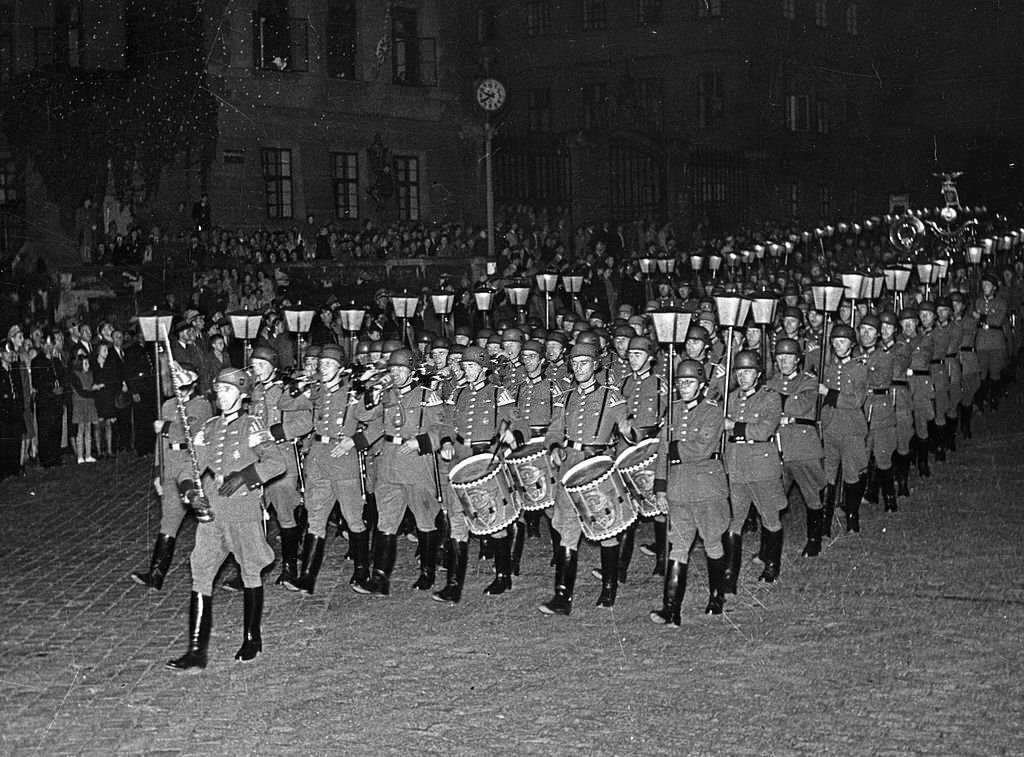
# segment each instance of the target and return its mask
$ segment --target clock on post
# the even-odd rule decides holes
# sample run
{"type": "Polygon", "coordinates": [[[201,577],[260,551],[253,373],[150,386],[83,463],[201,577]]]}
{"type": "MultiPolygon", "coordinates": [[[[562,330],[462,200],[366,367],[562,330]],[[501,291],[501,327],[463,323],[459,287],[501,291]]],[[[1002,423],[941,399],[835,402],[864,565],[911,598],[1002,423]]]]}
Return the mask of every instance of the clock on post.
{"type": "Polygon", "coordinates": [[[505,102],[507,94],[504,84],[500,81],[492,77],[484,78],[477,86],[476,91],[476,100],[478,105],[484,110],[490,112],[497,111],[505,102]]]}

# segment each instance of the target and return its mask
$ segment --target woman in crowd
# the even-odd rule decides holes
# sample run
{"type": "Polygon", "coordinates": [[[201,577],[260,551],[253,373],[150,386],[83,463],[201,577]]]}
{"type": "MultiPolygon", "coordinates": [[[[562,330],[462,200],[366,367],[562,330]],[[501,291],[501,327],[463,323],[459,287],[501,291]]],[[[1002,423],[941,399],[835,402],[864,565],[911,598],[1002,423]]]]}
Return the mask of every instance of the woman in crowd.
{"type": "Polygon", "coordinates": [[[103,386],[94,382],[93,374],[89,358],[79,354],[72,362],[71,384],[72,388],[72,422],[76,427],[76,444],[77,460],[78,464],[98,462],[92,454],[92,440],[93,428],[99,419],[96,408],[95,397],[97,393],[103,386]]]}
{"type": "Polygon", "coordinates": [[[112,426],[116,421],[117,411],[115,404],[115,394],[121,384],[117,362],[111,358],[111,344],[106,341],[100,341],[96,349],[93,377],[97,387],[94,396],[97,418],[95,427],[96,435],[96,455],[98,459],[107,459],[113,457],[112,426]]]}

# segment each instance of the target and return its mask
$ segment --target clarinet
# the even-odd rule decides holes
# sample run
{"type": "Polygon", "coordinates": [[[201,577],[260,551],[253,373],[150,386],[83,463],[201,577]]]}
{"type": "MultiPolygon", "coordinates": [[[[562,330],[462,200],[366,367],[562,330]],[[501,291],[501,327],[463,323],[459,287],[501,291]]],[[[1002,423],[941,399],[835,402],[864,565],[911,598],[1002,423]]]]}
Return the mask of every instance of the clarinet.
{"type": "Polygon", "coordinates": [[[165,330],[163,334],[174,392],[178,417],[184,429],[194,483],[197,493],[190,504],[198,522],[205,523],[214,520],[214,516],[209,501],[202,484],[202,478],[195,450],[191,428],[188,419],[187,410],[181,392],[181,382],[175,369],[175,362],[173,361],[169,336],[165,330]]]}

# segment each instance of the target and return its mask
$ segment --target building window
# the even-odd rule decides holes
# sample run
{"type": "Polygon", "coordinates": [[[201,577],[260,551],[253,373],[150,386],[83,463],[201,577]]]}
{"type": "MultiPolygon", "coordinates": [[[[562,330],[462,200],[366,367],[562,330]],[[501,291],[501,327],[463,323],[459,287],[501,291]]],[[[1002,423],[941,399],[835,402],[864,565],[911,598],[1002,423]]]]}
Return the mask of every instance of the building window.
{"type": "Polygon", "coordinates": [[[358,200],[358,153],[332,153],[334,194],[335,204],[335,217],[341,219],[357,219],[359,215],[358,200]]]}
{"type": "Polygon", "coordinates": [[[582,96],[582,127],[588,129],[606,128],[608,123],[608,103],[607,88],[604,83],[583,85],[581,92],[582,96]]]}
{"type": "Polygon", "coordinates": [[[637,23],[640,25],[653,25],[661,23],[663,16],[663,5],[662,0],[637,0],[637,23]]]}
{"type": "Polygon", "coordinates": [[[809,104],[809,97],[802,95],[788,95],[786,98],[786,126],[787,130],[797,132],[804,132],[809,131],[810,127],[809,104]]]}
{"type": "Polygon", "coordinates": [[[609,146],[609,210],[612,218],[618,220],[633,219],[647,215],[658,217],[664,214],[664,176],[662,166],[656,156],[631,144],[612,142],[609,146]]]}
{"type": "Polygon", "coordinates": [[[527,34],[530,36],[538,36],[547,34],[551,32],[551,5],[550,0],[540,0],[527,3],[527,34]]]}
{"type": "Polygon", "coordinates": [[[17,185],[17,175],[15,161],[9,153],[0,153],[0,207],[15,205],[19,199],[19,195],[17,185]]]}
{"type": "Polygon", "coordinates": [[[707,128],[721,119],[724,113],[724,104],[722,78],[720,72],[704,72],[698,76],[698,127],[707,128]]]}
{"type": "Polygon", "coordinates": [[[43,68],[51,66],[54,62],[54,31],[52,27],[33,27],[33,59],[35,68],[43,68]]]}
{"type": "Polygon", "coordinates": [[[10,79],[13,73],[13,43],[10,24],[6,21],[10,17],[9,11],[5,12],[4,8],[0,8],[0,83],[7,83],[10,79]]]}
{"type": "Polygon", "coordinates": [[[498,38],[497,23],[498,9],[493,6],[485,6],[477,10],[477,41],[481,43],[493,42],[498,38]]]}
{"type": "Polygon", "coordinates": [[[398,195],[399,215],[400,220],[420,220],[420,183],[419,158],[412,156],[396,156],[394,161],[398,195]]]}
{"type": "Polygon", "coordinates": [[[602,30],[607,28],[607,5],[606,0],[582,0],[582,27],[584,31],[595,30],[602,30]]]}
{"type": "Polygon", "coordinates": [[[410,86],[437,86],[437,63],[436,38],[419,38],[418,13],[416,9],[404,8],[393,8],[392,13],[392,39],[393,83],[410,86]]]}
{"type": "Polygon", "coordinates": [[[785,19],[792,20],[796,19],[796,0],[782,0],[782,14],[785,19]]]}
{"type": "Polygon", "coordinates": [[[857,36],[859,32],[858,19],[858,7],[856,3],[847,4],[845,17],[846,23],[846,29],[849,34],[853,36],[857,36]]]}
{"type": "Polygon", "coordinates": [[[831,129],[831,109],[828,101],[820,99],[816,101],[816,129],[819,134],[829,134],[831,129]]]}
{"type": "Polygon", "coordinates": [[[222,160],[225,165],[243,165],[245,162],[245,152],[241,149],[224,149],[222,152],[222,160]]]}
{"type": "Polygon", "coordinates": [[[530,131],[546,132],[551,130],[552,120],[551,92],[549,88],[530,89],[527,94],[527,104],[528,126],[530,131]]]}
{"type": "Polygon", "coordinates": [[[268,0],[261,0],[260,5],[253,17],[254,67],[259,70],[284,71],[308,71],[308,20],[303,18],[290,18],[287,14],[287,3],[268,0]]]}
{"type": "Polygon", "coordinates": [[[787,185],[786,194],[786,201],[788,213],[790,218],[795,219],[800,216],[800,185],[796,183],[791,183],[787,185]]]}
{"type": "Polygon", "coordinates": [[[354,0],[329,0],[327,11],[325,53],[328,75],[337,78],[351,80],[355,79],[356,71],[357,19],[354,0]]]}
{"type": "Polygon", "coordinates": [[[820,213],[822,219],[827,220],[832,217],[832,189],[830,184],[819,184],[820,213]]]}
{"type": "Polygon", "coordinates": [[[828,28],[828,5],[827,0],[815,0],[815,25],[821,28],[828,28]]]}
{"type": "Polygon", "coordinates": [[[697,4],[697,16],[703,18],[722,17],[722,0],[696,0],[697,4]]]}
{"type": "Polygon", "coordinates": [[[263,173],[265,188],[267,218],[278,219],[293,218],[292,173],[291,149],[263,148],[261,152],[263,173]]]}
{"type": "Polygon", "coordinates": [[[664,126],[664,81],[660,78],[646,78],[637,80],[637,103],[642,117],[648,126],[658,130],[664,126]]]}
{"type": "Polygon", "coordinates": [[[82,64],[82,50],[81,27],[82,9],[80,0],[58,0],[53,4],[54,22],[54,35],[53,40],[55,61],[66,65],[70,68],[79,68],[82,64]]]}

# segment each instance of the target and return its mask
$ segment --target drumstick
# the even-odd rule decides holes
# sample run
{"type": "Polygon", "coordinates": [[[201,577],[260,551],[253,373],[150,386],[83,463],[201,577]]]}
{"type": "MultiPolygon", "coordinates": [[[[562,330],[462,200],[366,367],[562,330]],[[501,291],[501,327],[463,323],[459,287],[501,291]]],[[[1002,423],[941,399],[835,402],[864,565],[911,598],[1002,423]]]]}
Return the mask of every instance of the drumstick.
{"type": "Polygon", "coordinates": [[[504,444],[501,439],[508,430],[510,426],[510,422],[506,419],[503,419],[499,425],[492,443],[497,442],[496,446],[488,463],[488,470],[493,465],[504,444]]]}

